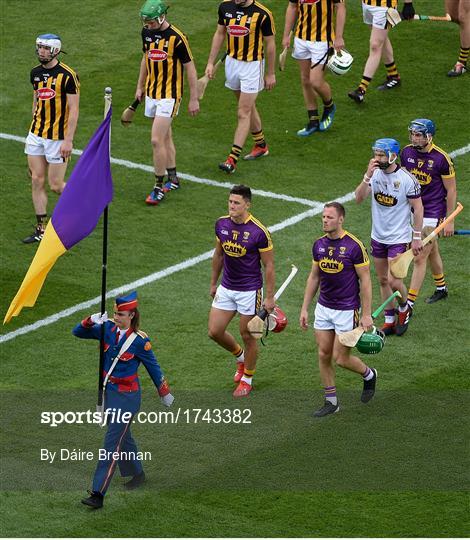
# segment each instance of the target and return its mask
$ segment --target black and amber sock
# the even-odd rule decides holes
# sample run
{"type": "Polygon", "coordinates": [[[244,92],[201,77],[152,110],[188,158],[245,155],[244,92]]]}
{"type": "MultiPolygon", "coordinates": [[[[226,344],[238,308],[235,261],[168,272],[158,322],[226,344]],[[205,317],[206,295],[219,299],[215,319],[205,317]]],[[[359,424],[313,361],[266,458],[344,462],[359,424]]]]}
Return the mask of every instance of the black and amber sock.
{"type": "Polygon", "coordinates": [[[255,370],[250,370],[246,368],[244,368],[244,372],[243,376],[241,380],[251,385],[252,383],[252,379],[255,372],[255,370]]]}
{"type": "Polygon", "coordinates": [[[410,288],[408,292],[407,301],[408,305],[413,309],[414,308],[414,304],[419,294],[419,289],[412,289],[410,288]]]}
{"type": "Polygon", "coordinates": [[[386,64],[385,63],[385,67],[387,72],[387,77],[392,78],[399,78],[398,70],[396,65],[395,61],[390,62],[392,63],[386,64]]]}
{"type": "Polygon", "coordinates": [[[231,158],[232,158],[235,163],[237,162],[241,154],[242,148],[237,145],[234,144],[231,149],[229,156],[231,158]]]}
{"type": "Polygon", "coordinates": [[[154,188],[159,188],[161,189],[163,187],[164,175],[160,176],[155,174],[155,184],[154,188]]]}
{"type": "Polygon", "coordinates": [[[332,109],[334,104],[332,99],[331,99],[327,101],[323,101],[324,109],[325,112],[327,112],[332,109]]]}
{"type": "Polygon", "coordinates": [[[373,79],[364,75],[363,76],[359,85],[358,89],[362,91],[364,93],[366,93],[371,81],[373,79]]]}
{"type": "Polygon", "coordinates": [[[264,134],[263,130],[260,130],[256,132],[252,132],[252,136],[256,146],[263,148],[267,147],[266,146],[266,143],[264,134]]]}
{"type": "Polygon", "coordinates": [[[233,351],[231,352],[234,357],[236,358],[237,362],[244,362],[244,352],[243,348],[239,345],[237,343],[237,348],[233,351]]]}
{"type": "Polygon", "coordinates": [[[433,279],[437,290],[445,290],[446,288],[446,284],[445,277],[443,273],[439,273],[441,274],[432,274],[433,279]]]}
{"type": "Polygon", "coordinates": [[[314,110],[309,110],[307,111],[308,117],[308,123],[309,127],[318,126],[319,124],[319,114],[318,109],[312,109],[314,110]]]}
{"type": "Polygon", "coordinates": [[[458,62],[465,65],[466,67],[468,59],[470,49],[469,47],[465,48],[461,46],[460,49],[459,57],[458,62]]]}
{"type": "Polygon", "coordinates": [[[36,214],[37,224],[38,227],[44,230],[47,224],[47,214],[36,214]]]}
{"type": "Polygon", "coordinates": [[[172,167],[174,168],[167,168],[167,172],[168,178],[170,181],[176,181],[177,179],[177,174],[176,167],[172,167]]]}

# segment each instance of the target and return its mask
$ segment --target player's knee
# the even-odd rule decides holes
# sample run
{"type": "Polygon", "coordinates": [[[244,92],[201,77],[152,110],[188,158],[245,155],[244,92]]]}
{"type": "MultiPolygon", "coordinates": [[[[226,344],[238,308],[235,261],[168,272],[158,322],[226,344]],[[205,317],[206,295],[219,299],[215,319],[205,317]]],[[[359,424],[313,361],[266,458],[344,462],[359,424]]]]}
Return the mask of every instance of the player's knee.
{"type": "Polygon", "coordinates": [[[165,138],[158,135],[153,135],[151,138],[151,144],[154,149],[157,148],[161,147],[166,143],[165,138]]]}
{"type": "Polygon", "coordinates": [[[376,55],[377,54],[381,54],[383,46],[383,42],[382,41],[372,40],[370,42],[370,54],[376,55]]]}
{"type": "Polygon", "coordinates": [[[385,275],[380,275],[382,276],[378,276],[379,285],[382,287],[389,285],[389,276],[385,275]]]}
{"type": "Polygon", "coordinates": [[[348,355],[340,354],[339,354],[335,360],[337,365],[340,367],[344,368],[347,367],[349,358],[348,355]]]}
{"type": "Polygon", "coordinates": [[[331,360],[331,351],[326,349],[319,349],[318,352],[318,358],[320,363],[329,364],[331,360]]]}

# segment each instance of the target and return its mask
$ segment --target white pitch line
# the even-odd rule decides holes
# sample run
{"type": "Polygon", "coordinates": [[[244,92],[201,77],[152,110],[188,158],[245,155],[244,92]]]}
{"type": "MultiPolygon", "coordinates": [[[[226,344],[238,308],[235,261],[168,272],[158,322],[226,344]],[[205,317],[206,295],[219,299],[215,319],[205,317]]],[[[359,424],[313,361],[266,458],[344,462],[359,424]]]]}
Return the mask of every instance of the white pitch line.
{"type": "MultiPolygon", "coordinates": [[[[106,298],[108,299],[135,289],[196,265],[212,257],[213,250],[188,259],[182,262],[115,289],[108,292],[106,298]]],[[[9,341],[17,337],[51,324],[63,318],[100,303],[101,297],[99,296],[71,307],[34,323],[20,328],[16,330],[0,336],[0,344],[9,341]]],[[[276,232],[288,227],[296,224],[303,220],[321,213],[324,203],[317,203],[316,207],[286,219],[279,223],[272,226],[268,227],[271,232],[276,232]]],[[[465,147],[461,148],[448,154],[452,157],[456,157],[470,152],[470,144],[465,147]]],[[[350,192],[341,197],[329,200],[335,200],[342,203],[346,203],[354,199],[354,192],[350,192]]]]}
{"type": "MultiPolygon", "coordinates": [[[[314,208],[321,203],[318,201],[313,201],[308,199],[290,196],[291,195],[280,194],[263,190],[252,189],[252,193],[262,197],[281,200],[288,202],[299,203],[314,208]]],[[[233,187],[233,183],[216,181],[184,173],[178,172],[179,177],[188,181],[229,190],[233,187]]],[[[137,169],[154,174],[154,168],[151,166],[117,158],[110,157],[111,164],[123,166],[130,169],[137,169]]],[[[0,133],[0,139],[24,143],[26,138],[6,133],[0,133]]],[[[72,153],[79,156],[84,152],[75,148],[72,153]]]]}

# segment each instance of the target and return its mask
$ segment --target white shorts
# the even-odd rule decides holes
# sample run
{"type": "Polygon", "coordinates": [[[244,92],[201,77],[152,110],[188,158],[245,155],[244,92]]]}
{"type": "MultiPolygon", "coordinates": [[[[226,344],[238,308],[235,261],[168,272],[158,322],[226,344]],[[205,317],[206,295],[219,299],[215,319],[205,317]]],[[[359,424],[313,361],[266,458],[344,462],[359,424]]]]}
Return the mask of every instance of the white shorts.
{"type": "Polygon", "coordinates": [[[257,93],[264,89],[264,60],[261,60],[248,62],[237,60],[227,55],[225,62],[225,73],[226,79],[225,86],[230,89],[236,91],[240,91],[244,93],[257,93]]]}
{"type": "Polygon", "coordinates": [[[438,218],[428,218],[424,217],[423,220],[423,229],[426,227],[432,227],[432,229],[434,229],[438,226],[439,222],[438,218]]]}
{"type": "Polygon", "coordinates": [[[60,153],[60,149],[63,142],[62,140],[56,140],[46,139],[29,132],[26,140],[24,153],[28,155],[37,156],[45,156],[46,161],[51,164],[62,164],[66,162],[60,153]]]}
{"type": "Polygon", "coordinates": [[[145,98],[145,116],[150,118],[159,117],[172,118],[177,116],[181,100],[179,99],[177,100],[172,98],[160,99],[154,99],[147,96],[145,98]]]}
{"type": "Polygon", "coordinates": [[[314,329],[319,330],[334,330],[336,334],[338,334],[352,330],[354,326],[355,319],[358,315],[358,310],[337,310],[329,308],[317,303],[315,311],[314,329]]]}
{"type": "Polygon", "coordinates": [[[365,23],[379,29],[387,29],[387,7],[379,7],[369,6],[363,3],[362,2],[363,19],[364,23],[365,23]]]}
{"type": "Polygon", "coordinates": [[[219,285],[212,303],[212,307],[223,310],[232,311],[236,311],[242,315],[255,315],[257,311],[261,308],[262,298],[262,289],[251,291],[237,291],[231,290],[219,285]]]}
{"type": "Polygon", "coordinates": [[[297,60],[310,60],[312,65],[317,64],[325,64],[328,60],[328,43],[323,41],[308,41],[295,37],[294,40],[294,48],[292,53],[292,57],[297,60]]]}

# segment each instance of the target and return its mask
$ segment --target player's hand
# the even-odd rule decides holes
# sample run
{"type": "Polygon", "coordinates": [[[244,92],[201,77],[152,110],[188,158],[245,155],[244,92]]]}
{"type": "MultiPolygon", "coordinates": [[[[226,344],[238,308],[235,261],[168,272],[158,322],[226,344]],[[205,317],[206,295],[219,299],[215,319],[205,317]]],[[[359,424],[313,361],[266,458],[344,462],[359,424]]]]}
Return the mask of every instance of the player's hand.
{"type": "Polygon", "coordinates": [[[333,48],[338,52],[345,48],[345,43],[343,38],[337,36],[333,42],[333,48]]]}
{"type": "Polygon", "coordinates": [[[217,285],[211,285],[210,287],[210,291],[209,293],[212,298],[214,298],[216,294],[217,289],[217,285]]]}
{"type": "Polygon", "coordinates": [[[171,393],[168,393],[168,394],[160,398],[162,403],[165,407],[171,407],[171,406],[173,403],[175,398],[174,397],[171,393]]]}
{"type": "Polygon", "coordinates": [[[142,88],[138,88],[135,93],[135,99],[136,99],[140,102],[141,102],[144,96],[144,92],[142,88]]]}
{"type": "Polygon", "coordinates": [[[309,320],[308,310],[304,309],[302,309],[300,314],[299,321],[300,326],[303,330],[307,330],[308,328],[308,318],[309,320]]]}
{"type": "Polygon", "coordinates": [[[269,314],[270,313],[272,312],[276,304],[276,302],[273,296],[270,297],[266,297],[263,301],[263,306],[269,314]]]}
{"type": "Polygon", "coordinates": [[[103,314],[99,313],[96,313],[90,316],[90,319],[93,324],[102,324],[107,321],[108,321],[108,316],[106,310],[103,314]]]}
{"type": "Polygon", "coordinates": [[[174,396],[171,394],[169,386],[166,380],[164,378],[161,384],[158,388],[158,393],[160,397],[161,401],[164,406],[169,407],[171,406],[174,400],[174,396]]]}
{"type": "Polygon", "coordinates": [[[61,145],[60,149],[60,153],[62,157],[66,160],[70,158],[72,151],[73,147],[73,143],[72,141],[64,140],[61,145]]]}
{"type": "Polygon", "coordinates": [[[360,324],[362,327],[366,332],[372,330],[373,326],[373,320],[371,316],[372,315],[363,315],[360,320],[360,324]]]}
{"type": "Polygon", "coordinates": [[[212,80],[214,77],[214,64],[212,63],[208,63],[205,70],[205,74],[208,78],[212,80]]]}
{"type": "Polygon", "coordinates": [[[403,8],[403,10],[401,14],[403,19],[408,20],[410,20],[414,18],[415,12],[412,2],[407,2],[409,3],[404,3],[403,8]]]}
{"type": "Polygon", "coordinates": [[[191,116],[195,116],[199,113],[200,109],[199,100],[196,98],[192,98],[189,100],[188,107],[188,111],[190,115],[191,116]]]}
{"type": "Polygon", "coordinates": [[[282,49],[290,48],[290,34],[286,35],[288,36],[283,36],[282,41],[282,49]]]}
{"type": "Polygon", "coordinates": [[[366,174],[370,179],[372,176],[372,175],[374,172],[378,167],[378,161],[374,158],[372,158],[369,162],[366,174]]]}
{"type": "Polygon", "coordinates": [[[413,239],[411,243],[411,248],[413,252],[414,257],[415,256],[419,255],[423,248],[422,240],[420,239],[413,239]]]}
{"type": "Polygon", "coordinates": [[[267,74],[265,77],[265,89],[268,91],[272,90],[276,84],[276,79],[274,74],[270,74],[272,75],[267,74]]]}
{"type": "Polygon", "coordinates": [[[450,237],[454,235],[454,223],[453,221],[449,223],[447,223],[444,227],[443,232],[443,236],[446,237],[450,237]]]}

